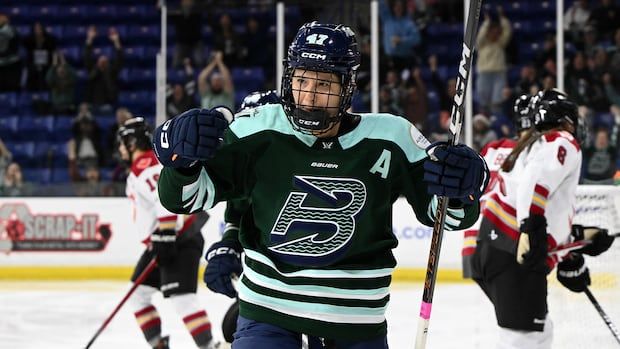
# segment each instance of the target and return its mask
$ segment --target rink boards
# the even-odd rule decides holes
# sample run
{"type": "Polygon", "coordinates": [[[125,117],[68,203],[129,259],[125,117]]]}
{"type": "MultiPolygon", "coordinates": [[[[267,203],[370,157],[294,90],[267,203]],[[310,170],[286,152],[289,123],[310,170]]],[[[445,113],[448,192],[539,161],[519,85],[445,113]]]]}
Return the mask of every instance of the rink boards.
{"type": "MultiPolygon", "coordinates": [[[[134,264],[144,247],[132,223],[132,207],[130,201],[124,198],[0,198],[0,280],[25,279],[128,279],[134,264]]],[[[405,199],[401,198],[396,201],[393,211],[393,232],[399,240],[399,246],[393,251],[399,263],[393,277],[398,281],[424,279],[432,228],[424,226],[417,221],[413,211],[405,199]]],[[[578,223],[606,226],[611,232],[620,232],[620,188],[613,186],[579,186],[578,199],[575,218],[578,223]]],[[[445,231],[441,252],[439,280],[461,281],[461,250],[464,243],[463,232],[445,231]]],[[[225,204],[221,203],[209,210],[210,218],[203,229],[206,247],[219,239],[225,226],[223,218],[225,204]]]]}
{"type": "MultiPolygon", "coordinates": [[[[144,247],[132,224],[132,209],[130,201],[124,198],[1,198],[0,203],[0,279],[126,279],[130,273],[134,264],[144,247]]],[[[420,225],[407,201],[401,198],[394,204],[393,229],[400,242],[394,252],[398,261],[398,267],[394,275],[395,280],[423,279],[426,265],[432,228],[420,225]]],[[[461,249],[464,235],[460,232],[445,232],[442,250],[440,279],[460,280],[461,249]]],[[[204,227],[205,247],[218,240],[225,229],[223,217],[225,204],[221,203],[209,211],[210,218],[204,227]]]]}

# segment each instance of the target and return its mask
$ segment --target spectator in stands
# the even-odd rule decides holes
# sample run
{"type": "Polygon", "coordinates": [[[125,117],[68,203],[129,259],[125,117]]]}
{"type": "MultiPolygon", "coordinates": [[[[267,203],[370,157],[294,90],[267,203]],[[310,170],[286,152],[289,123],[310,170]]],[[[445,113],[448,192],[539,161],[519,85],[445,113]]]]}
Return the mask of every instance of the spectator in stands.
{"type": "Polygon", "coordinates": [[[546,77],[551,77],[555,80],[557,80],[557,75],[556,62],[555,58],[548,58],[544,63],[542,67],[542,69],[539,73],[539,76],[542,77],[543,81],[543,86],[545,86],[544,81],[546,77]]]}
{"type": "Polygon", "coordinates": [[[194,0],[181,0],[179,11],[170,13],[170,18],[175,27],[175,50],[173,62],[174,68],[180,68],[185,58],[190,58],[195,65],[200,66],[204,65],[204,45],[202,39],[202,28],[203,24],[202,13],[197,7],[194,0]]]}
{"type": "MultiPolygon", "coordinates": [[[[556,56],[556,37],[554,33],[546,35],[542,45],[542,49],[536,54],[535,59],[535,66],[538,77],[542,77],[546,75],[545,69],[545,65],[547,61],[552,60],[555,64],[556,56]]],[[[555,74],[555,70],[553,73],[555,74]]]]}
{"type": "Polygon", "coordinates": [[[603,80],[606,96],[609,101],[612,105],[620,106],[620,93],[616,87],[614,86],[611,74],[607,73],[603,75],[603,80]]]}
{"type": "Polygon", "coordinates": [[[9,17],[0,11],[0,92],[14,92],[19,91],[21,81],[22,65],[19,53],[19,36],[17,31],[10,23],[9,17]]]}
{"type": "Polygon", "coordinates": [[[108,29],[108,38],[113,45],[115,54],[112,59],[104,55],[99,56],[95,60],[93,49],[93,42],[97,35],[97,31],[94,26],[90,26],[87,31],[87,35],[84,56],[84,63],[88,73],[86,101],[92,104],[98,111],[103,112],[111,111],[118,98],[118,76],[123,64],[123,52],[118,32],[114,27],[108,29]]]}
{"type": "MultiPolygon", "coordinates": [[[[432,10],[430,5],[432,1],[426,0],[405,0],[406,7],[406,11],[410,17],[414,20],[420,32],[423,32],[426,28],[429,22],[434,20],[432,10]]],[[[463,6],[461,6],[461,14],[462,12],[463,6]]]]}
{"type": "Polygon", "coordinates": [[[437,58],[434,54],[429,57],[429,66],[431,73],[431,80],[433,84],[435,90],[439,96],[440,106],[440,110],[450,112],[456,92],[456,81],[454,78],[450,78],[445,84],[443,79],[439,75],[437,70],[438,66],[437,62],[437,58]]]}
{"type": "Polygon", "coordinates": [[[100,131],[99,127],[93,118],[87,114],[83,114],[83,116],[79,116],[74,119],[72,130],[73,136],[69,141],[67,145],[69,165],[69,172],[70,178],[74,181],[79,181],[83,179],[82,175],[80,172],[89,167],[98,167],[102,159],[102,152],[100,144],[100,131]]]}
{"type": "MultiPolygon", "coordinates": [[[[581,143],[585,145],[592,143],[592,136],[594,132],[592,125],[592,119],[594,118],[594,114],[592,110],[586,106],[582,105],[578,107],[579,125],[583,128],[581,143]]],[[[582,165],[584,164],[584,160],[582,160],[582,165]]]]}
{"type": "Polygon", "coordinates": [[[379,112],[384,113],[388,113],[396,115],[402,115],[404,114],[399,104],[399,100],[393,98],[392,91],[388,86],[382,86],[380,90],[379,99],[379,112]]]}
{"type": "Polygon", "coordinates": [[[620,81],[620,29],[617,29],[614,35],[614,45],[609,51],[610,63],[609,67],[610,69],[610,73],[614,81],[620,81]]]}
{"type": "Polygon", "coordinates": [[[577,50],[583,52],[587,56],[592,56],[594,52],[600,45],[599,40],[599,36],[596,30],[593,26],[589,25],[584,29],[583,40],[576,45],[577,50]]]}
{"type": "Polygon", "coordinates": [[[505,49],[510,40],[512,31],[511,24],[504,14],[503,9],[499,5],[497,9],[498,20],[494,20],[487,11],[484,15],[484,20],[476,39],[478,49],[477,70],[478,74],[477,81],[477,91],[480,108],[484,111],[495,113],[500,111],[502,99],[502,92],[507,83],[507,78],[506,74],[507,70],[506,55],[505,49]]]}
{"type": "Polygon", "coordinates": [[[542,84],[539,80],[537,76],[536,67],[532,64],[526,64],[521,67],[520,75],[520,79],[517,83],[515,89],[517,94],[528,94],[532,95],[536,93],[540,88],[542,84]]]}
{"type": "Polygon", "coordinates": [[[215,26],[214,44],[215,50],[222,52],[223,60],[233,67],[238,64],[241,51],[241,41],[233,26],[231,18],[229,14],[225,13],[220,16],[218,26],[215,26]]]}
{"type": "Polygon", "coordinates": [[[542,85],[542,89],[540,90],[549,90],[553,89],[557,87],[555,75],[548,74],[543,78],[542,85]]]}
{"type": "Polygon", "coordinates": [[[1,138],[0,140],[0,179],[4,178],[4,174],[7,168],[11,162],[12,160],[12,154],[3,142],[1,138]]]}
{"type": "Polygon", "coordinates": [[[594,146],[589,146],[584,149],[584,155],[585,171],[583,181],[586,184],[613,184],[613,178],[616,171],[616,167],[617,149],[611,144],[615,144],[615,140],[610,141],[609,134],[607,129],[602,128],[596,131],[594,146]]]}
{"type": "Polygon", "coordinates": [[[588,86],[590,81],[590,72],[586,64],[586,59],[583,52],[576,52],[571,61],[571,63],[568,67],[567,72],[567,81],[566,88],[569,95],[576,99],[575,102],[580,105],[586,105],[590,104],[591,100],[590,94],[588,90],[588,86]]]}
{"type": "Polygon", "coordinates": [[[56,39],[52,34],[48,33],[40,22],[35,22],[32,26],[31,32],[29,36],[25,38],[24,43],[27,54],[27,59],[26,63],[27,69],[27,89],[31,91],[40,91],[47,90],[48,86],[46,82],[46,75],[49,68],[52,64],[53,56],[56,49],[56,39]]]}
{"type": "Polygon", "coordinates": [[[401,0],[394,0],[391,9],[386,0],[380,0],[380,14],[383,36],[382,41],[385,54],[390,62],[391,67],[400,71],[411,65],[412,61],[416,60],[414,49],[421,44],[421,35],[415,23],[405,12],[405,3],[401,0]]]}
{"type": "Polygon", "coordinates": [[[620,26],[620,15],[618,5],[617,7],[613,0],[600,0],[600,4],[598,7],[594,8],[589,19],[589,22],[594,25],[597,31],[602,38],[607,39],[611,39],[611,37],[620,26]]]}
{"type": "Polygon", "coordinates": [[[480,151],[486,144],[497,139],[497,134],[490,128],[491,122],[488,117],[482,114],[478,114],[473,117],[472,123],[473,127],[473,149],[480,151]]]}
{"type": "Polygon", "coordinates": [[[194,100],[191,96],[187,95],[183,85],[177,83],[172,86],[172,94],[168,97],[166,105],[166,111],[168,120],[169,119],[183,112],[192,108],[196,107],[194,100]]]}
{"type": "Polygon", "coordinates": [[[588,4],[588,0],[576,0],[566,11],[564,15],[564,31],[568,33],[568,37],[574,42],[578,42],[582,40],[582,35],[585,28],[588,22],[591,13],[588,4]]]}
{"type": "Polygon", "coordinates": [[[408,78],[405,84],[406,90],[403,96],[401,103],[405,117],[421,131],[425,130],[426,122],[428,115],[428,98],[426,85],[421,76],[421,72],[419,68],[413,68],[411,74],[408,78]]]}
{"type": "Polygon", "coordinates": [[[384,82],[383,87],[388,88],[390,92],[391,98],[395,103],[400,104],[401,99],[403,92],[401,87],[401,83],[399,75],[399,72],[393,69],[389,69],[386,75],[385,84],[384,82]]]}
{"type": "Polygon", "coordinates": [[[53,114],[70,114],[75,113],[75,97],[76,75],[75,71],[67,62],[64,55],[59,51],[53,55],[52,65],[46,75],[46,80],[51,92],[51,106],[53,114]]]}
{"type": "Polygon", "coordinates": [[[79,104],[76,117],[73,119],[77,120],[83,118],[93,118],[93,115],[91,109],[91,107],[87,102],[83,102],[79,104]]]}
{"type": "Polygon", "coordinates": [[[601,92],[601,100],[602,98],[605,110],[609,105],[605,102],[604,84],[603,77],[608,73],[610,69],[609,65],[609,61],[607,53],[605,49],[601,47],[597,47],[594,51],[593,56],[588,57],[588,64],[589,68],[592,73],[592,77],[594,84],[598,87],[601,92]]]}
{"type": "MultiPolygon", "coordinates": [[[[181,71],[182,73],[178,76],[178,80],[174,81],[179,81],[183,84],[183,88],[185,89],[186,94],[194,98],[196,91],[196,81],[194,71],[194,67],[191,60],[187,57],[183,62],[183,68],[181,71]]],[[[171,86],[167,84],[167,96],[171,95],[171,86]]]]}
{"type": "Polygon", "coordinates": [[[601,86],[597,84],[592,75],[592,72],[586,64],[586,58],[583,52],[577,52],[573,58],[571,64],[568,68],[566,74],[566,91],[578,105],[586,105],[599,111],[606,108],[606,100],[604,97],[601,86]]]}
{"type": "Polygon", "coordinates": [[[13,161],[8,167],[4,175],[2,182],[2,186],[0,186],[0,196],[10,197],[25,196],[32,194],[33,190],[31,184],[24,181],[23,176],[20,165],[13,161]]]}
{"type": "Polygon", "coordinates": [[[198,79],[198,87],[201,99],[201,107],[209,109],[218,106],[225,106],[234,111],[234,88],[232,78],[229,70],[223,60],[223,52],[215,51],[211,62],[200,72],[198,79]]]}
{"type": "Polygon", "coordinates": [[[76,195],[84,197],[103,196],[108,196],[109,188],[105,184],[101,182],[101,175],[99,169],[95,166],[90,166],[84,170],[84,181],[76,185],[76,195]]]}
{"type": "MultiPolygon", "coordinates": [[[[184,61],[184,81],[168,86],[167,91],[168,96],[167,98],[166,109],[167,117],[170,118],[196,106],[195,99],[196,82],[194,78],[194,70],[190,60],[187,57],[184,61]]],[[[119,147],[115,147],[116,150],[119,147]]]]}
{"type": "Polygon", "coordinates": [[[274,71],[273,57],[273,53],[275,53],[274,40],[268,40],[264,30],[260,26],[259,21],[254,17],[249,17],[246,24],[246,30],[241,39],[242,45],[240,56],[241,56],[241,63],[245,66],[259,66],[265,68],[267,77],[269,75],[268,71],[274,71]]]}
{"type": "Polygon", "coordinates": [[[275,40],[270,40],[268,36],[268,31],[262,27],[259,21],[256,17],[250,16],[247,21],[246,30],[242,37],[241,62],[244,65],[250,67],[262,67],[266,79],[265,86],[271,86],[275,85],[274,79],[275,75],[276,64],[274,64],[276,51],[275,44],[275,40]]]}

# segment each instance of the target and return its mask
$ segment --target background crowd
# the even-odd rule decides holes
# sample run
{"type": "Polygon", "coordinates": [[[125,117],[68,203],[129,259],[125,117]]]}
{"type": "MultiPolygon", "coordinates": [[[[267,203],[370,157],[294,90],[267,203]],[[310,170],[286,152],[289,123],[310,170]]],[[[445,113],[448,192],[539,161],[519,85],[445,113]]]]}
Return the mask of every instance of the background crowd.
{"type": "MultiPolygon", "coordinates": [[[[118,158],[116,134],[119,125],[134,115],[142,115],[154,124],[155,102],[155,57],[160,45],[159,10],[153,1],[106,1],[104,5],[65,0],[62,5],[48,5],[38,0],[4,0],[0,6],[0,183],[0,196],[41,195],[69,195],[92,196],[123,195],[127,166],[118,158]]],[[[168,69],[166,114],[170,117],[190,108],[226,105],[234,109],[248,92],[275,89],[275,3],[271,0],[222,1],[209,0],[168,1],[168,69]]],[[[408,118],[432,140],[446,139],[462,39],[463,11],[461,0],[380,0],[380,110],[408,118]]],[[[474,148],[479,149],[494,139],[513,136],[512,103],[517,96],[556,86],[555,2],[534,0],[502,1],[486,0],[478,34],[474,81],[474,148]]],[[[565,90],[580,106],[580,115],[588,131],[582,145],[584,155],[582,183],[613,184],[617,174],[620,114],[620,10],[615,0],[565,1],[565,90]]],[[[357,79],[358,91],[353,102],[353,112],[370,111],[370,37],[368,1],[286,1],[286,28],[295,28],[309,20],[347,23],[355,29],[363,56],[357,79]]],[[[293,30],[286,30],[286,42],[290,42],[293,30]]]]}

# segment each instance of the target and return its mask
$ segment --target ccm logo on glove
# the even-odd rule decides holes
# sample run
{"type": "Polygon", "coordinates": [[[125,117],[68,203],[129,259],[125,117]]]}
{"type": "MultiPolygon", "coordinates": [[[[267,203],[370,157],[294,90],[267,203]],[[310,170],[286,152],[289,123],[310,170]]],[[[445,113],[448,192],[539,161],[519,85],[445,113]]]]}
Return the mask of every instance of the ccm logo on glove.
{"type": "Polygon", "coordinates": [[[162,130],[160,142],[162,148],[167,149],[169,148],[168,137],[167,131],[172,121],[173,120],[167,120],[162,126],[162,130]]]}
{"type": "Polygon", "coordinates": [[[215,256],[218,255],[228,255],[226,254],[234,255],[238,258],[240,258],[240,254],[234,249],[229,247],[220,247],[218,248],[213,250],[208,253],[206,257],[208,261],[209,260],[215,256]]]}

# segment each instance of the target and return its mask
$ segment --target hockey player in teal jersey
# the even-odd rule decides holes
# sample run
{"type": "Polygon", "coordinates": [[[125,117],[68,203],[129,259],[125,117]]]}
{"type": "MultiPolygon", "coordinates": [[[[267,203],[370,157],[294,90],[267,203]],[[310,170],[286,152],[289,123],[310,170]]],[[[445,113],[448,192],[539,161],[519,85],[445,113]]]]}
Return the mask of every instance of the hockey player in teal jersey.
{"type": "Polygon", "coordinates": [[[159,159],[164,166],[158,183],[161,202],[172,212],[191,212],[210,209],[216,202],[247,198],[251,204],[241,218],[237,238],[243,249],[243,272],[238,287],[241,310],[232,348],[300,348],[302,333],[322,338],[328,347],[342,349],[372,349],[387,348],[385,311],[388,303],[391,274],[396,264],[392,251],[398,242],[392,231],[392,204],[401,194],[407,198],[420,222],[432,226],[437,207],[437,194],[451,198],[446,219],[446,230],[462,229],[473,225],[479,214],[478,199],[486,184],[488,173],[485,163],[477,153],[466,146],[448,147],[444,144],[429,145],[423,135],[404,118],[388,114],[353,115],[347,112],[355,89],[355,75],[361,59],[353,33],[349,27],[312,22],[301,27],[289,49],[282,84],[282,105],[265,105],[252,110],[247,118],[238,118],[227,130],[226,109],[190,110],[168,121],[155,131],[154,144],[159,159]]]}

